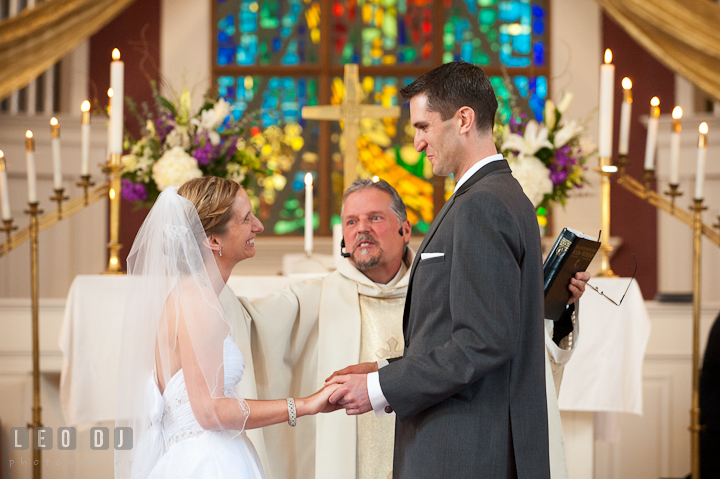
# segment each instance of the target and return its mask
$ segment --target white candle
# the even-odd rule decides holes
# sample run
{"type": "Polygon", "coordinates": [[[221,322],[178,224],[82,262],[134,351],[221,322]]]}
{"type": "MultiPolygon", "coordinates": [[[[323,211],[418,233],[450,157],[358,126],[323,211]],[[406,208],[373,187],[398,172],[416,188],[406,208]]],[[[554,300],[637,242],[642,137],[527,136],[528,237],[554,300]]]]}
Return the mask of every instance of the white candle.
{"type": "Polygon", "coordinates": [[[60,128],[57,118],[53,117],[50,122],[51,126],[51,144],[53,168],[53,179],[54,189],[58,190],[62,188],[61,154],[60,145],[60,128]]]}
{"type": "Polygon", "coordinates": [[[651,108],[647,126],[647,131],[645,155],[644,168],[646,170],[654,170],[654,163],[657,139],[658,119],[660,113],[659,104],[660,102],[658,97],[653,97],[651,101],[651,108]]]}
{"type": "Polygon", "coordinates": [[[682,111],[681,107],[677,106],[673,109],[672,116],[673,119],[672,123],[670,141],[670,176],[669,183],[672,185],[679,185],[679,165],[680,143],[680,136],[682,128],[681,126],[680,119],[682,116],[682,111]]]}
{"type": "Polygon", "coordinates": [[[90,127],[90,102],[86,100],[82,104],[81,109],[82,113],[81,134],[81,175],[85,176],[89,175],[89,161],[90,127]]]}
{"type": "Polygon", "coordinates": [[[35,160],[34,156],[35,146],[32,131],[28,130],[26,132],[26,160],[27,168],[28,190],[28,203],[37,203],[37,188],[36,181],[35,160]]]}
{"type": "Polygon", "coordinates": [[[305,227],[304,232],[305,250],[309,255],[313,249],[313,182],[312,174],[308,172],[305,177],[305,227]]]}
{"type": "Polygon", "coordinates": [[[124,64],[120,59],[120,53],[118,49],[114,49],[112,54],[113,60],[111,63],[111,87],[113,91],[113,97],[116,98],[116,108],[113,108],[110,115],[111,140],[110,149],[110,154],[121,154],[123,142],[123,109],[122,104],[124,96],[124,64]]]}
{"type": "Polygon", "coordinates": [[[705,167],[707,148],[707,141],[708,125],[704,121],[699,127],[698,150],[698,157],[696,178],[695,199],[703,199],[703,190],[705,171],[705,167]]]}
{"type": "Polygon", "coordinates": [[[11,219],[11,212],[9,200],[7,173],[6,161],[4,157],[4,153],[0,149],[0,207],[3,220],[7,221],[11,219]]]}
{"type": "Polygon", "coordinates": [[[598,152],[600,158],[610,158],[612,154],[613,107],[614,87],[614,76],[615,68],[612,64],[612,54],[609,48],[605,52],[604,64],[601,65],[600,80],[599,115],[599,141],[598,152]]]}
{"type": "Polygon", "coordinates": [[[106,124],[107,136],[107,140],[106,153],[108,162],[110,158],[110,150],[112,142],[112,131],[110,127],[110,119],[112,112],[112,105],[113,89],[109,88],[107,93],[108,97],[108,105],[107,109],[108,119],[106,124]]]}
{"type": "Polygon", "coordinates": [[[627,155],[629,150],[629,140],[631,119],[632,101],[632,81],[626,77],[622,80],[623,94],[623,101],[621,107],[621,112],[619,138],[618,151],[619,155],[627,155]]]}

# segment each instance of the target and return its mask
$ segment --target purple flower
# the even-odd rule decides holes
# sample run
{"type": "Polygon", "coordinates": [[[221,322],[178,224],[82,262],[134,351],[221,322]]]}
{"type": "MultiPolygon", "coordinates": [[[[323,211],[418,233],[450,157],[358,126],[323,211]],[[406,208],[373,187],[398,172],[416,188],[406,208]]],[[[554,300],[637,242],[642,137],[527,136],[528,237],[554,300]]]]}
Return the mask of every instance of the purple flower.
{"type": "Polygon", "coordinates": [[[173,118],[170,114],[166,114],[159,117],[156,121],[156,132],[159,139],[162,144],[168,135],[174,128],[173,121],[172,123],[173,118]]]}
{"type": "Polygon", "coordinates": [[[568,175],[568,172],[564,170],[557,171],[553,171],[552,172],[553,168],[551,168],[550,178],[553,183],[553,185],[557,185],[560,184],[565,181],[568,175]]]}
{"type": "Polygon", "coordinates": [[[147,193],[145,185],[140,183],[134,183],[130,180],[125,178],[121,180],[121,191],[122,197],[129,201],[143,201],[147,200],[147,193]]]}
{"type": "Polygon", "coordinates": [[[203,142],[199,134],[195,140],[199,147],[195,149],[192,155],[198,162],[198,164],[205,165],[209,164],[212,159],[215,155],[214,149],[206,134],[205,137],[205,141],[203,142]]]}

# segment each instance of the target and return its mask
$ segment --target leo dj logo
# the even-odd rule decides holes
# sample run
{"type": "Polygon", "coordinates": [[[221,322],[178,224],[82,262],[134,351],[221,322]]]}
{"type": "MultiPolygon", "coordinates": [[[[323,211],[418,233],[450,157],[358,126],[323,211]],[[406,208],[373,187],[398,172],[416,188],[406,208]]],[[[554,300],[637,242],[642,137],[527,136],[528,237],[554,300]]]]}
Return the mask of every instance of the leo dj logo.
{"type": "MultiPolygon", "coordinates": [[[[115,450],[130,450],[133,446],[133,432],[131,427],[115,427],[111,438],[109,427],[93,427],[90,431],[90,449],[95,450],[108,450],[112,441],[115,450]]],[[[53,430],[49,427],[33,428],[33,436],[32,445],[35,450],[53,450],[53,430]]],[[[75,427],[59,427],[57,431],[57,450],[75,450],[77,445],[77,433],[75,427]]],[[[10,450],[26,450],[30,448],[30,430],[26,428],[11,428],[10,450]]]]}

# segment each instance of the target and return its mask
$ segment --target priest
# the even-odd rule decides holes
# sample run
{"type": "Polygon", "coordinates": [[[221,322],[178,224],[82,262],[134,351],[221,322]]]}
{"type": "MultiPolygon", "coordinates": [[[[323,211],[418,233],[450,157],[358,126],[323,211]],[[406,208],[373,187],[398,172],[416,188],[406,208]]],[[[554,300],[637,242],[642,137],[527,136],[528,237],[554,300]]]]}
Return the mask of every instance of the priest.
{"type": "MultiPolygon", "coordinates": [[[[241,319],[237,336],[239,345],[251,343],[252,357],[246,357],[246,379],[241,382],[243,397],[273,398],[302,396],[316,391],[333,372],[357,362],[378,361],[381,367],[390,358],[401,355],[403,350],[402,315],[414,251],[408,246],[411,230],[403,203],[396,190],[383,180],[362,179],[354,182],[344,194],[342,217],[344,243],[347,250],[336,271],[321,280],[316,279],[300,282],[266,298],[252,301],[240,298],[244,308],[238,308],[241,319]]],[[[348,416],[341,412],[300,419],[295,430],[281,424],[249,433],[264,463],[266,476],[276,478],[392,478],[394,417],[377,418],[373,415],[348,416]]],[[[560,323],[546,322],[546,343],[549,354],[546,359],[546,378],[553,478],[560,479],[567,476],[554,376],[559,380],[564,363],[568,360],[577,338],[573,305],[560,323]]],[[[570,287],[573,302],[583,293],[584,283],[575,279],[570,287]]],[[[590,279],[584,273],[581,279],[590,279]]]]}

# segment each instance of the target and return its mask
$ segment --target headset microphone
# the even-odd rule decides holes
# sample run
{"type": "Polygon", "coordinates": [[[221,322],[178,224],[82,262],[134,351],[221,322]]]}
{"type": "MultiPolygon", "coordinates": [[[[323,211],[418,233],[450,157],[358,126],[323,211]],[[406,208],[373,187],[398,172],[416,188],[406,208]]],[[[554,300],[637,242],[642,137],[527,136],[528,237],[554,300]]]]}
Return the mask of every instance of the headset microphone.
{"type": "Polygon", "coordinates": [[[403,230],[402,226],[399,230],[399,232],[400,236],[404,236],[403,230]]]}
{"type": "Polygon", "coordinates": [[[341,256],[347,258],[351,257],[351,254],[346,252],[346,248],[344,238],[341,241],[341,256]]]}

